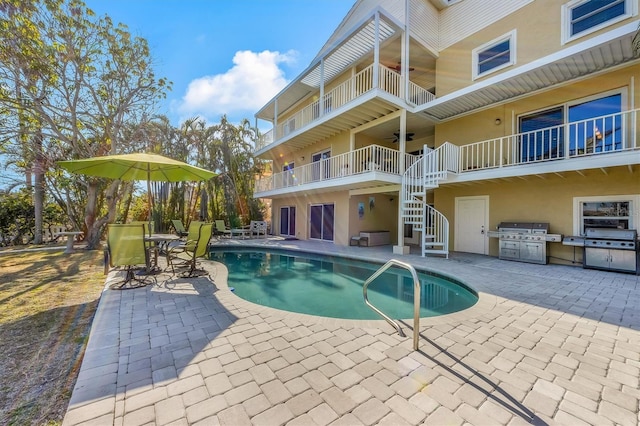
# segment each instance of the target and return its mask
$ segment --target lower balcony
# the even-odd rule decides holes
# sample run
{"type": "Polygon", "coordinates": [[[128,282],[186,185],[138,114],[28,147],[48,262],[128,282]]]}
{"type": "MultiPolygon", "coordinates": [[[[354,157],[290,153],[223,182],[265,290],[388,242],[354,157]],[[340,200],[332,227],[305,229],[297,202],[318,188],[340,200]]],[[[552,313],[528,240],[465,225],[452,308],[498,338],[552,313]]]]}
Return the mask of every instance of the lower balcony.
{"type": "MultiPolygon", "coordinates": [[[[640,165],[639,109],[619,113],[595,117],[562,125],[492,139],[460,146],[447,142],[438,147],[435,151],[429,150],[424,166],[420,166],[414,178],[427,179],[426,187],[436,187],[442,184],[573,171],[580,173],[585,169],[640,165]]],[[[377,192],[374,188],[401,184],[403,172],[421,157],[408,154],[401,156],[399,151],[377,145],[372,145],[316,162],[288,170],[256,181],[255,196],[269,198],[301,191],[327,191],[370,188],[372,192],[377,192]]]]}
{"type": "Polygon", "coordinates": [[[625,165],[638,164],[638,158],[632,154],[640,155],[640,140],[638,136],[638,122],[640,118],[637,109],[629,111],[595,117],[560,125],[459,146],[452,157],[457,157],[452,163],[450,158],[448,170],[457,173],[459,180],[475,180],[479,171],[487,172],[492,171],[514,176],[524,174],[525,170],[545,173],[625,165]],[[462,178],[465,174],[469,175],[468,179],[462,178]]]}
{"type": "Polygon", "coordinates": [[[404,171],[408,166],[416,161],[419,157],[406,153],[402,158],[399,151],[377,145],[370,145],[365,147],[308,164],[290,169],[256,181],[254,196],[258,198],[269,198],[294,192],[315,190],[319,191],[338,190],[342,187],[350,189],[365,188],[372,188],[376,186],[399,185],[404,171]]]}

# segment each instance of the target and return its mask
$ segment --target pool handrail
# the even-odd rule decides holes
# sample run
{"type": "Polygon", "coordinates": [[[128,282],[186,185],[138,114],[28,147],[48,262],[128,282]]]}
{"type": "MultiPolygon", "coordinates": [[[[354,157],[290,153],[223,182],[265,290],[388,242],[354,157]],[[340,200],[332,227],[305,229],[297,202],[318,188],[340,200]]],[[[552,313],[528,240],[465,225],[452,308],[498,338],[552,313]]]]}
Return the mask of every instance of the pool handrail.
{"type": "Polygon", "coordinates": [[[390,259],[365,281],[363,285],[363,295],[365,304],[381,316],[396,329],[401,338],[405,336],[398,322],[392,319],[369,302],[367,292],[368,285],[393,265],[409,270],[412,276],[414,284],[414,315],[413,338],[413,349],[418,351],[420,314],[420,283],[415,268],[410,264],[394,259],[390,259]]]}

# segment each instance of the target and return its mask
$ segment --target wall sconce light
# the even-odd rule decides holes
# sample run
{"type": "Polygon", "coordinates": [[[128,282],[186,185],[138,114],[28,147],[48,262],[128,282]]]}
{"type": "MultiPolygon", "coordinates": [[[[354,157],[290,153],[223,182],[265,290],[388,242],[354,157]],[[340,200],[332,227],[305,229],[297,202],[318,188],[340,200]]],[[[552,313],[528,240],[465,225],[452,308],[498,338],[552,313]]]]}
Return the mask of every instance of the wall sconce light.
{"type": "Polygon", "coordinates": [[[304,158],[306,157],[302,156],[300,157],[301,161],[304,161],[306,159],[304,158]]]}
{"type": "Polygon", "coordinates": [[[502,122],[503,121],[499,118],[496,118],[495,121],[495,125],[500,125],[502,122]]]}

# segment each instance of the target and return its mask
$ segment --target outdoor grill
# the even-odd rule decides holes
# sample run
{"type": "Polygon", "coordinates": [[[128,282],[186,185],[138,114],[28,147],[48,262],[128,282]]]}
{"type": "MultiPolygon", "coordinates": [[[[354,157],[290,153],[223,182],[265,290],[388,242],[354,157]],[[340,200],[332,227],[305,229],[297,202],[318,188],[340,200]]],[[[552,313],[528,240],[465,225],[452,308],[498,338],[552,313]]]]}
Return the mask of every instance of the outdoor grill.
{"type": "Polygon", "coordinates": [[[583,266],[586,268],[635,273],[640,274],[639,264],[640,256],[640,252],[636,230],[628,229],[604,228],[590,228],[586,230],[584,241],[584,247],[583,266]]]}
{"type": "Polygon", "coordinates": [[[499,238],[499,259],[543,264],[547,264],[547,242],[561,242],[562,236],[558,234],[549,234],[549,224],[538,222],[501,222],[497,228],[497,232],[489,232],[487,236],[499,238]]]}

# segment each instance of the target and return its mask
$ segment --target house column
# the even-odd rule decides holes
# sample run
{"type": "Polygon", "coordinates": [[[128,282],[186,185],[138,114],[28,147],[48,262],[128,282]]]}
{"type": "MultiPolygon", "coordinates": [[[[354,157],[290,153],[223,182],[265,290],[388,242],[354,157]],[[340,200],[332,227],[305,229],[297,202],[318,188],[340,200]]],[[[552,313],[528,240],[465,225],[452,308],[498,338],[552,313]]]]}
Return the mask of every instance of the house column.
{"type": "MultiPolygon", "coordinates": [[[[409,254],[410,250],[409,246],[404,246],[404,229],[403,212],[404,188],[401,186],[399,193],[398,218],[397,233],[397,245],[393,246],[393,254],[404,255],[409,254]]],[[[402,109],[400,114],[399,145],[399,163],[400,172],[403,174],[405,170],[406,136],[406,110],[402,109]]]]}
{"type": "Polygon", "coordinates": [[[319,103],[318,108],[319,112],[319,116],[323,116],[325,113],[324,87],[325,86],[324,65],[324,58],[321,58],[320,63],[320,85],[319,90],[320,88],[319,97],[319,103]]]}

